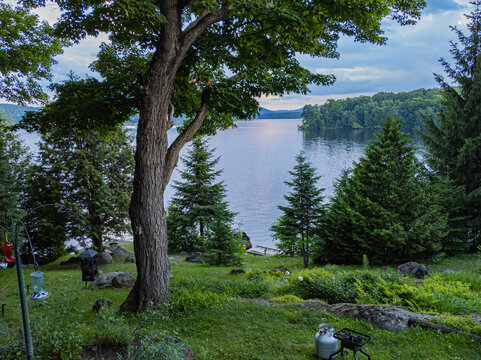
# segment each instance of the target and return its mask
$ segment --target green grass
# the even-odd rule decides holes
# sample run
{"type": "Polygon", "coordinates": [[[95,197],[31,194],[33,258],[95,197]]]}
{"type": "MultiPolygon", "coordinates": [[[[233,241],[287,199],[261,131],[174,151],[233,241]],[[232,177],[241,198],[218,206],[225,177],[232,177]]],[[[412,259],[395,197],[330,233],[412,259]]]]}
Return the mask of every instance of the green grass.
{"type": "MultiPolygon", "coordinates": [[[[128,294],[128,289],[87,290],[81,279],[81,270],[59,266],[61,259],[41,268],[45,277],[45,289],[53,294],[43,302],[28,301],[29,309],[38,358],[64,359],[77,358],[82,347],[94,347],[111,343],[126,348],[127,342],[145,335],[162,335],[179,337],[186,344],[192,347],[197,359],[267,359],[315,359],[314,338],[319,323],[330,322],[337,330],[346,327],[371,335],[372,339],[364,348],[375,359],[480,359],[481,345],[465,335],[441,334],[434,331],[415,328],[396,333],[382,330],[357,320],[337,317],[330,314],[291,306],[267,306],[235,298],[266,297],[288,299],[295,295],[293,281],[303,272],[301,259],[278,256],[269,258],[246,255],[242,268],[251,267],[254,271],[249,275],[230,275],[231,267],[216,267],[182,262],[170,268],[174,277],[171,281],[173,304],[144,314],[120,316],[115,312],[128,294]],[[90,308],[99,297],[109,298],[113,302],[112,310],[95,314],[90,308]],[[292,276],[268,275],[261,272],[283,264],[293,272],[292,276]]],[[[0,270],[0,303],[7,303],[5,317],[0,319],[0,358],[9,352],[12,359],[21,358],[22,344],[18,332],[22,329],[15,269],[0,270]]],[[[461,272],[453,274],[435,273],[447,281],[472,282],[470,289],[456,287],[461,294],[479,293],[479,273],[472,269],[480,269],[481,255],[464,255],[456,258],[444,259],[432,266],[433,270],[449,268],[461,272]]],[[[102,272],[127,271],[135,274],[135,264],[119,263],[102,267],[102,272]]],[[[359,269],[359,267],[325,266],[325,270],[339,274],[359,269]]],[[[25,268],[24,273],[26,284],[33,269],[25,268]]],[[[457,319],[443,318],[439,322],[453,323],[457,319]]],[[[460,329],[467,331],[471,325],[465,321],[460,329]]],[[[381,273],[383,269],[371,268],[372,273],[381,273]]]]}

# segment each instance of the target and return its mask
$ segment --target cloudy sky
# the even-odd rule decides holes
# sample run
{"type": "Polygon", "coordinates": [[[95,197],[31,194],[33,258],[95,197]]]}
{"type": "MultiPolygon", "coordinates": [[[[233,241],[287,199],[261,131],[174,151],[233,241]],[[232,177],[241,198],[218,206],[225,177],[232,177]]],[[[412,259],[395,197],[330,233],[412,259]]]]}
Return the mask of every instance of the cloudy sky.
{"type": "MultiPolygon", "coordinates": [[[[330,98],[342,98],[364,94],[372,94],[382,91],[397,92],[437,86],[432,73],[444,73],[439,63],[441,57],[451,60],[449,52],[449,40],[457,40],[455,35],[448,26],[456,26],[465,31],[466,20],[463,14],[469,13],[469,0],[427,0],[427,6],[424,10],[421,19],[416,25],[402,27],[395,23],[386,22],[384,28],[388,41],[386,45],[382,46],[354,42],[349,38],[340,39],[338,50],[340,54],[340,59],[311,58],[304,56],[299,58],[302,65],[315,72],[335,75],[338,81],[331,87],[312,87],[310,94],[305,96],[289,95],[279,98],[260,98],[261,106],[271,109],[292,109],[299,108],[306,104],[319,104],[330,98]]],[[[89,73],[88,66],[97,53],[99,44],[107,39],[103,37],[86,39],[74,47],[66,49],[63,55],[58,57],[58,63],[54,70],[54,81],[58,82],[65,79],[70,70],[81,76],[89,73]]],[[[41,17],[53,22],[59,13],[52,4],[45,9],[40,10],[41,17]]]]}

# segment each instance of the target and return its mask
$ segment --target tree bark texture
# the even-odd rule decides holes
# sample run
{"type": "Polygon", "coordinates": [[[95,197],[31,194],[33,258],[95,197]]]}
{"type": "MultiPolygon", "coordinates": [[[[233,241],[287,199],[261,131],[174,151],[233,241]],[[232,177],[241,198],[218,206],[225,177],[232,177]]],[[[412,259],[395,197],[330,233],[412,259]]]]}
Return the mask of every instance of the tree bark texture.
{"type": "Polygon", "coordinates": [[[167,20],[162,30],[158,47],[152,59],[143,86],[137,134],[137,144],[135,160],[134,188],[130,208],[130,214],[134,239],[134,246],[137,270],[137,279],[131,292],[121,306],[120,311],[141,312],[170,300],[168,289],[170,273],[170,266],[167,251],[168,244],[164,202],[164,192],[178,159],[180,151],[200,127],[209,109],[210,90],[206,88],[202,95],[202,102],[195,119],[176,139],[169,148],[167,133],[170,127],[169,114],[173,114],[171,101],[176,73],[190,47],[196,39],[207,27],[227,14],[230,6],[214,14],[203,12],[196,20],[182,32],[181,16],[182,10],[177,0],[167,0],[162,2],[161,9],[167,20]]]}

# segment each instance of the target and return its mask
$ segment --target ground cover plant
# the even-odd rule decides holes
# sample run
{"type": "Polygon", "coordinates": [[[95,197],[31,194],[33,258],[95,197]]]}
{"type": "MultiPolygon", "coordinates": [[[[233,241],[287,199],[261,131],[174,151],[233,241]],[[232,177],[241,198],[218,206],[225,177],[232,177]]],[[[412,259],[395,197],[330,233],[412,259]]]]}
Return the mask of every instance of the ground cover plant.
{"type": "MultiPolygon", "coordinates": [[[[119,315],[117,311],[128,291],[124,289],[88,290],[82,282],[80,270],[59,265],[63,258],[41,268],[45,275],[45,288],[53,294],[43,302],[28,301],[37,359],[90,359],[101,353],[105,359],[150,359],[161,353],[168,359],[183,359],[182,345],[191,346],[197,359],[315,359],[314,337],[319,323],[330,322],[337,330],[346,327],[371,335],[373,339],[364,348],[375,359],[478,359],[481,352],[481,344],[465,335],[440,333],[415,327],[398,333],[382,330],[367,323],[289,304],[316,298],[329,302],[343,301],[400,304],[413,310],[437,315],[433,322],[467,332],[480,335],[480,325],[472,319],[461,314],[481,313],[480,271],[481,255],[473,254],[443,260],[431,265],[433,273],[422,282],[402,276],[395,266],[384,267],[327,266],[304,270],[302,258],[278,256],[270,257],[243,256],[243,268],[253,269],[241,275],[229,274],[233,267],[186,263],[178,257],[173,258],[171,286],[172,303],[138,315],[119,315]],[[96,313],[91,310],[94,301],[101,297],[109,298],[113,305],[96,313]],[[273,300],[270,307],[249,299],[269,298],[273,300]],[[281,265],[289,269],[289,274],[275,269],[281,265]],[[439,272],[447,267],[454,272],[439,272]]],[[[6,303],[4,316],[0,321],[0,358],[5,359],[23,358],[23,337],[19,332],[21,324],[15,269],[0,270],[0,303],[6,303]]],[[[104,266],[101,271],[126,271],[135,273],[135,264],[117,263],[104,266]]],[[[26,281],[32,269],[27,267],[25,271],[26,281]]]]}

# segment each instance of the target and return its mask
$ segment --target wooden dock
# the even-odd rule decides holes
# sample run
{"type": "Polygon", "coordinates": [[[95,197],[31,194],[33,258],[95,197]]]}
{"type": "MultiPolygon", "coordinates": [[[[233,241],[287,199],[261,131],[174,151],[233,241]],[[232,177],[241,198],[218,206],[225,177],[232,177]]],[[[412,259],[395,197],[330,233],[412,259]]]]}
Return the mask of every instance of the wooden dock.
{"type": "Polygon", "coordinates": [[[256,255],[266,256],[267,255],[275,255],[280,254],[280,251],[277,249],[261,246],[253,246],[253,247],[245,251],[247,252],[256,255]]]}

